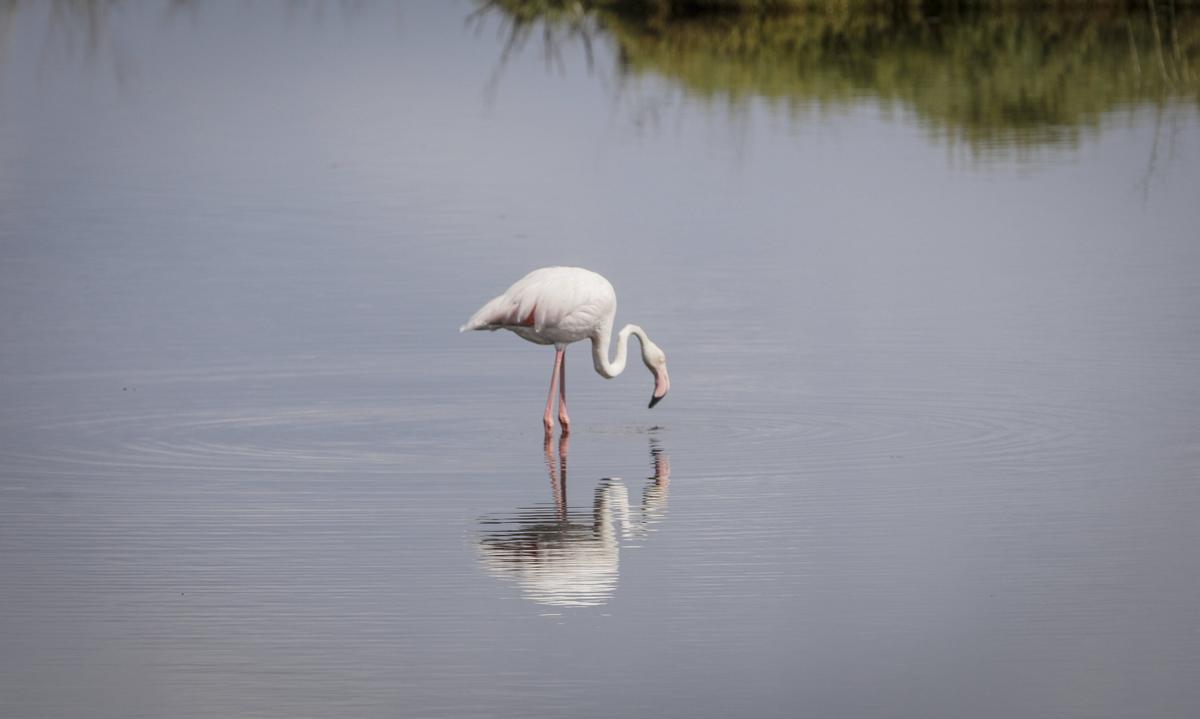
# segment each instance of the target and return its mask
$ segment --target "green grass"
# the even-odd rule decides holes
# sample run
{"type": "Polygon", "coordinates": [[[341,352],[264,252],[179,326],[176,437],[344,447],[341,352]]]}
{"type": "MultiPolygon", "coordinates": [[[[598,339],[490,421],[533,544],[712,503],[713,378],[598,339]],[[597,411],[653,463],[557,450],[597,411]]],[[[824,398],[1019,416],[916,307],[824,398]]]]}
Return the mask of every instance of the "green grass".
{"type": "Polygon", "coordinates": [[[586,2],[501,0],[487,5],[526,29],[540,23],[550,29],[568,24],[577,34],[588,30],[615,43],[622,73],[629,76],[654,75],[671,79],[694,96],[734,105],[759,98],[780,106],[829,107],[868,96],[915,111],[934,132],[977,146],[1002,144],[1035,145],[1075,142],[1080,132],[1095,126],[1105,112],[1127,105],[1164,102],[1169,99],[1200,104],[1200,22],[1194,4],[1103,2],[919,2],[855,3],[833,0],[796,2],[671,0],[616,3],[600,0],[586,2]]]}

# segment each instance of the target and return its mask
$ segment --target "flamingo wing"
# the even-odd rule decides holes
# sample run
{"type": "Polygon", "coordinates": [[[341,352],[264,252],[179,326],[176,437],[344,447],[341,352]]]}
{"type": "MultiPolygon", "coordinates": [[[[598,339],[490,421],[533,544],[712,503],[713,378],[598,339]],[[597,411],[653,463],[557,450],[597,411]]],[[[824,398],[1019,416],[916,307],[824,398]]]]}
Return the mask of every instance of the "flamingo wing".
{"type": "Polygon", "coordinates": [[[615,294],[609,282],[600,275],[580,268],[550,267],[533,271],[515,283],[504,293],[486,303],[461,327],[460,331],[472,330],[514,328],[531,328],[535,333],[547,328],[586,332],[597,326],[605,316],[615,312],[615,294]]]}

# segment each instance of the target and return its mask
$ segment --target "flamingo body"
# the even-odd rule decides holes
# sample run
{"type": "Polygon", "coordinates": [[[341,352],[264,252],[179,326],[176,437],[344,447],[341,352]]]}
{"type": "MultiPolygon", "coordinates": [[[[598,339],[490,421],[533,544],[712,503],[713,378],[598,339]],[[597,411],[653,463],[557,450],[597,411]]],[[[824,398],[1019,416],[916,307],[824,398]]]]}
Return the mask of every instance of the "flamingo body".
{"type": "Polygon", "coordinates": [[[459,331],[508,329],[524,339],[538,344],[564,346],[593,336],[607,318],[610,325],[616,309],[616,294],[610,282],[603,276],[585,269],[572,267],[548,267],[535,270],[513,284],[507,291],[485,304],[461,327],[459,331]]]}
{"type": "Polygon", "coordinates": [[[650,403],[651,408],[665,396],[670,386],[665,354],[637,325],[627,325],[618,332],[617,356],[610,362],[608,350],[617,304],[615,291],[608,280],[595,272],[575,267],[546,267],[531,272],[516,282],[505,292],[486,303],[461,326],[460,330],[508,330],[533,343],[556,346],[556,356],[549,395],[543,420],[548,438],[552,432],[552,407],[556,387],[560,388],[559,419],[564,435],[569,432],[569,419],[566,410],[565,369],[565,349],[569,344],[589,338],[592,343],[594,367],[605,378],[615,377],[625,369],[628,339],[631,334],[639,338],[643,362],[655,377],[655,387],[650,403]]]}

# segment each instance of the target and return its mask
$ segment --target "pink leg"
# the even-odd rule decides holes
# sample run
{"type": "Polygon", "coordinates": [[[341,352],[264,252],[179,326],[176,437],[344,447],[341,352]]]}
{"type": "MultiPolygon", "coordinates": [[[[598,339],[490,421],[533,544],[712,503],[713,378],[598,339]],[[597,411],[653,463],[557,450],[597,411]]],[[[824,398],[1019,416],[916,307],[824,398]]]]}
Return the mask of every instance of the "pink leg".
{"type": "Polygon", "coordinates": [[[556,350],[555,364],[552,373],[551,383],[543,419],[547,442],[552,435],[553,431],[553,420],[552,411],[553,403],[556,392],[564,350],[556,350]]]}
{"type": "Polygon", "coordinates": [[[570,433],[570,421],[567,413],[565,379],[565,348],[562,352],[562,359],[559,365],[559,388],[560,392],[559,411],[558,415],[562,433],[564,437],[570,433]]]}

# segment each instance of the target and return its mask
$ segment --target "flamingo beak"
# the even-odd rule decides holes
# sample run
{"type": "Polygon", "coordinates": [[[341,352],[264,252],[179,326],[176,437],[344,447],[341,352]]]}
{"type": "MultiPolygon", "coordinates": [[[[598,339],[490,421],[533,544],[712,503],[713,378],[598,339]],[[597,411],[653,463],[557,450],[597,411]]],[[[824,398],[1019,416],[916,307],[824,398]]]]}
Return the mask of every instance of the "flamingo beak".
{"type": "Polygon", "coordinates": [[[665,364],[654,370],[655,377],[656,381],[654,390],[650,401],[648,407],[652,408],[665,397],[670,388],[670,382],[667,370],[665,364]]]}

